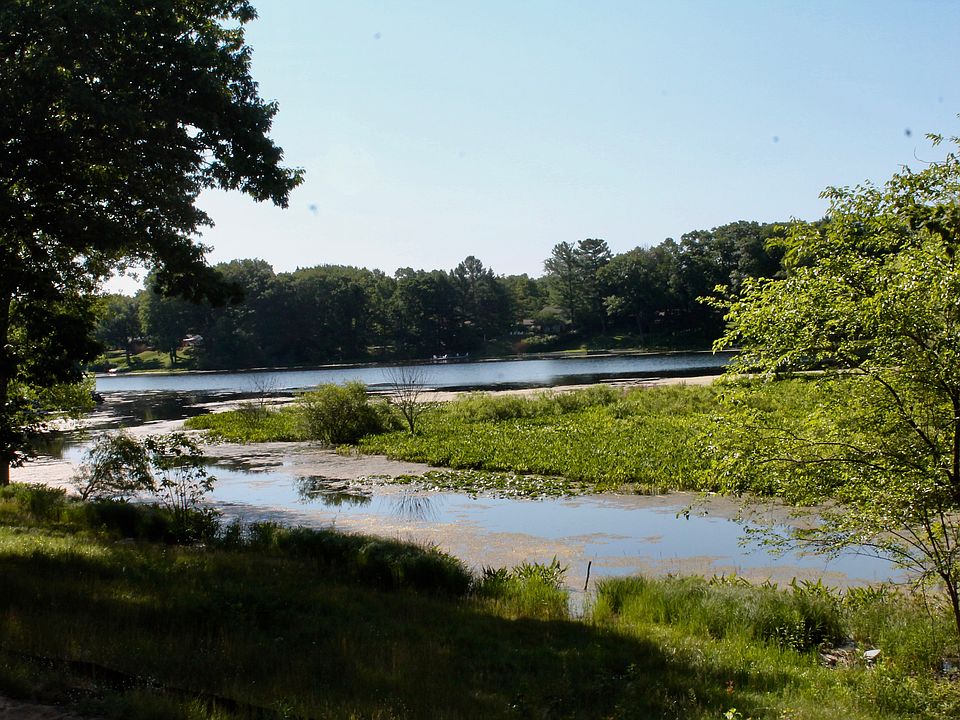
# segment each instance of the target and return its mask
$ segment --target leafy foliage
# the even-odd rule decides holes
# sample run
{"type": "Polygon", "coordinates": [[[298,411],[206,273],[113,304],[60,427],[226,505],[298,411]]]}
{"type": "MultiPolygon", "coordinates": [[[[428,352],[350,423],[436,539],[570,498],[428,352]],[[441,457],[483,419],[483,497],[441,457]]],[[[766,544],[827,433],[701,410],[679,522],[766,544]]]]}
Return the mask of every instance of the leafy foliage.
{"type": "Polygon", "coordinates": [[[6,149],[0,158],[0,486],[9,483],[9,465],[21,462],[31,426],[23,421],[24,390],[80,381],[82,364],[96,356],[99,347],[89,336],[97,321],[94,296],[98,283],[116,269],[138,261],[153,266],[157,289],[163,293],[222,302],[236,295],[204,261],[205,248],[194,241],[198,230],[212,221],[194,202],[204,188],[239,189],[258,200],[285,206],[290,190],[301,181],[301,172],[281,167],[282,152],[267,136],[277,107],[258,98],[242,27],[256,16],[248,0],[170,0],[148,3],[113,0],[7,1],[0,5],[0,69],[0,143],[6,149]]]}
{"type": "Polygon", "coordinates": [[[765,473],[782,494],[798,502],[840,501],[842,508],[825,514],[822,526],[802,534],[801,540],[828,552],[852,545],[866,545],[918,573],[919,582],[938,581],[947,591],[960,637],[960,359],[960,257],[957,252],[960,241],[960,158],[952,154],[918,172],[903,170],[882,187],[832,188],[823,193],[831,207],[826,224],[794,224],[784,241],[786,276],[780,280],[745,280],[739,294],[720,304],[728,310],[729,330],[716,347],[743,346],[733,372],[758,371],[769,373],[822,368],[844,372],[845,382],[830,386],[836,393],[799,424],[776,423],[762,410],[745,406],[739,423],[748,428],[750,437],[738,434],[743,443],[728,449],[728,468],[765,473]]]}
{"type": "Polygon", "coordinates": [[[154,483],[148,455],[143,443],[125,431],[114,433],[103,433],[96,436],[85,454],[74,481],[81,499],[95,498],[100,499],[127,499],[154,489],[154,483]]]}
{"type": "Polygon", "coordinates": [[[382,432],[394,419],[385,403],[371,403],[363,383],[355,381],[344,385],[326,384],[300,396],[297,402],[305,438],[318,440],[329,445],[356,443],[362,436],[382,432]]]}
{"type": "Polygon", "coordinates": [[[115,433],[99,435],[87,453],[75,480],[82,499],[92,498],[110,501],[122,501],[145,496],[153,496],[169,512],[182,539],[190,539],[195,533],[198,517],[211,514],[201,508],[203,497],[212,490],[215,479],[206,470],[207,460],[196,440],[182,432],[148,436],[140,440],[123,431],[115,433]]]}

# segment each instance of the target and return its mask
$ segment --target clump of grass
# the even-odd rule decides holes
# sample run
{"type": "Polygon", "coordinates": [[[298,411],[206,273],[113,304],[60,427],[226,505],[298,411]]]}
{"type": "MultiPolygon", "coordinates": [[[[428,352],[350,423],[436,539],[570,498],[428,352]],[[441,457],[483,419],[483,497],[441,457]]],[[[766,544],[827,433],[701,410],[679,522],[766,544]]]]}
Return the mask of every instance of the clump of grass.
{"type": "Polygon", "coordinates": [[[500,610],[509,616],[553,620],[569,618],[569,601],[567,593],[562,586],[566,570],[555,557],[551,563],[523,563],[509,570],[505,568],[484,568],[473,589],[477,596],[493,602],[500,610]]]}
{"type": "Polygon", "coordinates": [[[235,410],[197,416],[188,418],[183,425],[189,429],[207,431],[212,438],[228,442],[245,443],[293,441],[305,439],[299,416],[295,409],[287,407],[275,409],[251,406],[239,408],[235,410]]]}
{"type": "Polygon", "coordinates": [[[222,544],[233,549],[249,549],[261,553],[293,559],[310,561],[318,567],[336,572],[341,579],[349,579],[382,590],[412,589],[453,596],[463,596],[472,585],[472,575],[461,561],[434,547],[424,547],[416,544],[325,530],[290,528],[271,522],[254,522],[245,527],[236,523],[224,531],[222,544]]]}
{"type": "Polygon", "coordinates": [[[623,579],[606,579],[599,582],[595,611],[600,615],[625,615],[636,621],[682,626],[694,634],[706,634],[719,638],[741,634],[753,639],[773,643],[799,651],[808,650],[825,643],[830,645],[839,644],[844,638],[839,609],[835,599],[832,595],[813,592],[801,585],[795,585],[791,591],[782,591],[773,586],[753,587],[746,583],[732,582],[710,582],[698,577],[676,578],[657,578],[636,577],[623,579]]]}
{"type": "Polygon", "coordinates": [[[13,483],[0,488],[0,522],[11,521],[42,523],[59,520],[68,504],[65,490],[40,484],[13,483]]]}

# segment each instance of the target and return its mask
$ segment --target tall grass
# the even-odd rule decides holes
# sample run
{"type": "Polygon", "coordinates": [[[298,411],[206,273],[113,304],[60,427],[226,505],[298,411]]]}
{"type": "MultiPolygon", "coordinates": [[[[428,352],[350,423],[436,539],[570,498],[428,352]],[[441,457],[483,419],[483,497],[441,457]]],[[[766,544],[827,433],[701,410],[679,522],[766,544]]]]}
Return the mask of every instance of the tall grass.
{"type": "Polygon", "coordinates": [[[432,549],[367,537],[260,524],[225,526],[202,545],[182,546],[125,539],[100,516],[98,520],[60,493],[15,486],[0,495],[0,691],[75,705],[94,715],[115,718],[501,718],[524,717],[614,718],[621,717],[719,718],[735,707],[746,718],[947,718],[959,708],[957,686],[935,680],[930,657],[910,668],[900,647],[883,645],[884,659],[876,668],[820,668],[812,643],[819,637],[863,635],[916,648],[907,640],[918,633],[917,608],[894,597],[865,597],[848,607],[807,588],[785,592],[686,580],[603,582],[594,609],[581,621],[568,617],[560,564],[528,565],[470,575],[459,562],[432,549]],[[810,636],[778,632],[800,619],[810,636]],[[901,629],[890,631],[882,619],[893,613],[901,629]]]}
{"type": "MultiPolygon", "coordinates": [[[[941,660],[951,652],[950,618],[944,608],[933,612],[916,598],[888,588],[833,590],[818,583],[793,583],[784,589],[769,584],[755,586],[736,578],[657,578],[635,577],[600,581],[589,620],[601,626],[616,626],[625,632],[645,635],[652,631],[689,652],[691,638],[714,645],[718,658],[732,659],[741,670],[752,668],[772,669],[789,679],[788,684],[800,683],[800,676],[820,671],[819,652],[838,648],[845,663],[820,678],[821,688],[844,702],[868,705],[892,717],[953,717],[960,709],[960,687],[939,675],[941,660]],[[881,660],[875,665],[864,660],[863,651],[881,647],[881,660]]],[[[797,693],[794,698],[796,717],[829,717],[828,713],[816,706],[816,698],[797,693]]],[[[742,672],[739,678],[731,676],[730,688],[745,681],[742,672]]]]}

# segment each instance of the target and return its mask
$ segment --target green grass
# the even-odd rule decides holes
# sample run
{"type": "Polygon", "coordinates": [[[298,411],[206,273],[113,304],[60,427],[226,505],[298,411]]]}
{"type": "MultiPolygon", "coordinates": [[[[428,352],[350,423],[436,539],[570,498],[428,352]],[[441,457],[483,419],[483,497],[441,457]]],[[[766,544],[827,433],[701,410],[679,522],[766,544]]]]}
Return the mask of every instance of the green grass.
{"type": "Polygon", "coordinates": [[[177,353],[177,363],[173,364],[168,353],[154,350],[148,350],[135,354],[131,354],[129,365],[124,350],[110,350],[99,357],[91,364],[92,369],[102,373],[111,368],[116,368],[118,372],[136,372],[189,370],[195,368],[195,360],[191,348],[186,348],[177,353]]]}
{"type": "Polygon", "coordinates": [[[262,408],[252,405],[247,405],[235,410],[197,416],[187,419],[184,424],[187,429],[208,431],[211,437],[228,442],[245,443],[293,441],[306,439],[299,411],[296,407],[283,407],[278,409],[262,408]]]}
{"type": "MultiPolygon", "coordinates": [[[[718,434],[723,433],[725,415],[744,403],[776,412],[786,428],[814,414],[827,391],[815,382],[800,379],[744,386],[727,383],[704,386],[674,385],[624,391],[601,385],[571,392],[545,392],[530,396],[471,393],[451,402],[433,404],[418,418],[416,434],[403,430],[366,435],[359,440],[358,451],[448,468],[418,478],[400,477],[396,482],[421,482],[429,488],[529,497],[611,491],[658,493],[671,489],[776,494],[777,487],[765,485],[763,475],[749,479],[718,470],[714,448],[718,434]],[[737,403],[723,403],[724,396],[738,396],[737,403]]],[[[301,418],[302,409],[296,404],[275,411],[252,407],[188,419],[187,428],[208,430],[213,437],[237,443],[310,439],[301,418]]]]}
{"type": "Polygon", "coordinates": [[[938,679],[932,671],[943,648],[942,633],[911,600],[893,594],[865,593],[854,603],[815,587],[776,589],[690,579],[605,581],[583,619],[571,618],[559,582],[564,570],[557,565],[525,565],[471,575],[455,560],[429,548],[359,536],[281,527],[271,523],[217,528],[202,545],[185,546],[124,539],[126,524],[89,511],[55,491],[17,486],[0,492],[0,691],[15,696],[68,704],[104,718],[517,718],[721,718],[734,707],[746,718],[948,718],[960,708],[958,686],[938,679]],[[832,670],[820,666],[813,643],[848,636],[883,647],[881,665],[869,670],[861,663],[832,670]]]}
{"type": "MultiPolygon", "coordinates": [[[[710,387],[669,386],[625,393],[603,386],[586,390],[567,393],[546,393],[532,398],[475,394],[438,406],[422,416],[417,434],[398,432],[365,437],[360,442],[360,451],[463,470],[477,470],[563,478],[570,493],[628,489],[651,492],[673,489],[710,489],[708,460],[696,445],[709,430],[717,410],[717,389],[710,387]]],[[[461,487],[468,490],[480,489],[471,483],[477,477],[463,474],[461,487]]],[[[529,494],[542,494],[536,481],[529,482],[529,494]]]]}
{"type": "Polygon", "coordinates": [[[960,708],[958,686],[938,679],[932,670],[943,651],[943,618],[936,614],[937,627],[912,600],[890,593],[862,593],[852,601],[817,586],[753,588],[739,582],[672,578],[606,580],[582,620],[569,617],[560,565],[525,565],[470,575],[458,561],[432,549],[367,537],[262,524],[220,527],[198,546],[124,540],[126,524],[86,510],[56,491],[15,486],[0,493],[0,690],[12,696],[58,702],[109,718],[514,718],[721,718],[735,707],[743,718],[949,718],[960,708]],[[869,670],[861,661],[832,671],[819,665],[815,644],[848,637],[884,648],[882,664],[869,670]]]}

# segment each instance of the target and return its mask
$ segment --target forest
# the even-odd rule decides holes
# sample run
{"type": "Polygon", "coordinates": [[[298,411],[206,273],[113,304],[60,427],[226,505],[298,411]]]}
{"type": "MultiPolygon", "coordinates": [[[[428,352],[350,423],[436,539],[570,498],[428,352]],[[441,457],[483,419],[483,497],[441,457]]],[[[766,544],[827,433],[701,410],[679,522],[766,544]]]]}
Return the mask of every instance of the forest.
{"type": "MultiPolygon", "coordinates": [[[[129,367],[131,353],[148,346],[169,355],[171,365],[183,364],[179,353],[188,337],[190,366],[207,369],[302,365],[341,362],[534,352],[584,346],[594,339],[609,346],[672,348],[708,347],[723,331],[722,313],[698,301],[722,284],[736,290],[747,277],[775,276],[781,266],[783,225],[743,221],[683,234],[678,242],[669,238],[659,244],[614,254],[602,238],[558,243],[544,262],[543,276],[499,275],[472,254],[449,271],[400,268],[391,276],[377,269],[324,265],[277,273],[265,260],[241,259],[214,266],[235,289],[235,302],[220,306],[161,296],[151,275],[136,297],[113,294],[102,297],[95,337],[105,348],[125,350],[129,367]]],[[[109,369],[106,357],[100,357],[95,369],[109,369]]]]}

